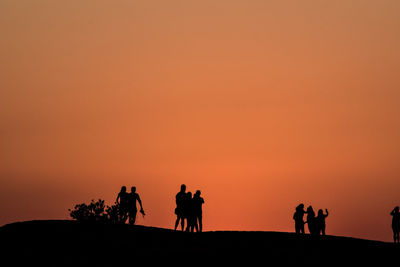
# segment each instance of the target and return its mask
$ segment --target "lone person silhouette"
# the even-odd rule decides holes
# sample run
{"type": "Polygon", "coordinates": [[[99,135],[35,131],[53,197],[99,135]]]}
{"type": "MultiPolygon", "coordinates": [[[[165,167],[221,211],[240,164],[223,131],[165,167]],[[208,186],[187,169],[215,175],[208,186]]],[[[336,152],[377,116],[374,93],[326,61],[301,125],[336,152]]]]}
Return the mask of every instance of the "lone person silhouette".
{"type": "Polygon", "coordinates": [[[316,218],[316,228],[318,236],[320,234],[324,235],[326,234],[325,232],[326,226],[325,219],[329,214],[327,209],[325,210],[326,212],[326,214],[324,214],[322,209],[319,209],[318,214],[316,218]]]}
{"type": "Polygon", "coordinates": [[[305,213],[307,213],[308,212],[304,211],[304,204],[299,204],[296,208],[293,218],[295,221],[295,232],[299,234],[303,234],[305,233],[304,228],[304,222],[303,218],[305,213]]]}
{"type": "Polygon", "coordinates": [[[180,222],[181,225],[181,229],[183,232],[184,228],[184,209],[186,194],[186,185],[182,183],[180,192],[177,193],[176,198],[176,204],[175,213],[177,216],[174,229],[176,230],[180,222]]]}
{"type": "Polygon", "coordinates": [[[128,196],[128,208],[129,224],[134,225],[136,220],[137,210],[136,202],[139,202],[140,206],[140,211],[143,215],[144,217],[145,213],[143,209],[142,202],[138,193],[136,193],[136,187],[132,186],[134,187],[131,187],[131,191],[128,196]]]}
{"type": "Polygon", "coordinates": [[[127,218],[128,210],[128,194],[126,191],[126,186],[122,186],[120,191],[117,196],[116,202],[119,208],[118,207],[119,215],[119,222],[124,224],[127,218]]]}
{"type": "Polygon", "coordinates": [[[194,227],[195,227],[197,232],[202,232],[202,206],[204,203],[204,199],[199,195],[201,195],[201,191],[199,190],[197,190],[193,198],[193,207],[194,217],[194,227]]]}
{"type": "Polygon", "coordinates": [[[391,211],[390,215],[392,216],[392,226],[394,243],[400,243],[399,232],[400,234],[400,215],[399,206],[397,206],[391,211]]]}

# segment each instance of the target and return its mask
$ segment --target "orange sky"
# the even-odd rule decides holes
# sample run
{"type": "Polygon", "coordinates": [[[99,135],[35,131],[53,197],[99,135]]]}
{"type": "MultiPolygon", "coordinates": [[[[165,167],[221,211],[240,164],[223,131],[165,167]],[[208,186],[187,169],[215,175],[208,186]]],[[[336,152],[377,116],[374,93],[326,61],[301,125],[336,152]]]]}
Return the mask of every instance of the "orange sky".
{"type": "Polygon", "coordinates": [[[102,197],[111,205],[122,185],[136,185],[148,215],[140,224],[171,228],[174,224],[174,197],[183,182],[191,192],[201,188],[206,202],[204,209],[204,230],[259,230],[294,231],[292,216],[295,207],[300,201],[317,209],[328,208],[331,214],[327,219],[327,233],[392,241],[390,210],[400,203],[399,185],[400,127],[399,107],[400,101],[400,2],[396,0],[286,1],[246,0],[154,1],[22,1],[2,0],[0,7],[0,225],[19,220],[68,218],[68,207],[102,197]]]}

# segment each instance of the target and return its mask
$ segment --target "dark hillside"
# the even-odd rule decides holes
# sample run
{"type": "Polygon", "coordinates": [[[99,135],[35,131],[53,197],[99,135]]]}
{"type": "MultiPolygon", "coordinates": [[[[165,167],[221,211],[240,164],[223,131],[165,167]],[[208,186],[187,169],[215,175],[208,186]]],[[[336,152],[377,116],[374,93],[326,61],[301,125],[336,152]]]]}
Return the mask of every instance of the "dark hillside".
{"type": "Polygon", "coordinates": [[[142,264],[174,265],[185,266],[196,264],[213,265],[217,263],[225,265],[274,265],[278,264],[304,266],[309,265],[329,266],[338,264],[343,265],[378,264],[383,265],[392,264],[400,257],[400,246],[389,243],[350,238],[329,236],[323,237],[316,237],[308,235],[298,236],[292,233],[270,232],[236,232],[224,231],[197,233],[192,234],[152,227],[121,225],[98,223],[85,223],[73,221],[31,221],[9,224],[0,228],[0,241],[2,260],[11,260],[13,266],[24,265],[50,265],[54,266],[65,265],[73,266],[88,265],[106,265],[115,266],[119,264],[129,265],[142,264]]]}

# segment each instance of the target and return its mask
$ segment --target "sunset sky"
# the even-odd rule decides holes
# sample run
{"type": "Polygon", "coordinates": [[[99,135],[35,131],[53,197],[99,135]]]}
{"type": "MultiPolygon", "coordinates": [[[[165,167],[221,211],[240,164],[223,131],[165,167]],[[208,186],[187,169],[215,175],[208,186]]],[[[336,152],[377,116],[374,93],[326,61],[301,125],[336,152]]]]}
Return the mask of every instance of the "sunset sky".
{"type": "Polygon", "coordinates": [[[37,219],[68,219],[68,209],[79,203],[101,198],[108,204],[113,204],[121,186],[136,186],[148,216],[138,219],[139,224],[159,227],[174,228],[175,196],[183,182],[191,192],[201,189],[204,200],[204,230],[243,230],[294,231],[293,212],[298,204],[312,205],[315,210],[328,208],[327,234],[392,241],[390,212],[400,201],[400,0],[307,0],[301,1],[269,0],[143,0],[83,1],[1,0],[0,8],[0,225],[17,221],[37,219]]]}

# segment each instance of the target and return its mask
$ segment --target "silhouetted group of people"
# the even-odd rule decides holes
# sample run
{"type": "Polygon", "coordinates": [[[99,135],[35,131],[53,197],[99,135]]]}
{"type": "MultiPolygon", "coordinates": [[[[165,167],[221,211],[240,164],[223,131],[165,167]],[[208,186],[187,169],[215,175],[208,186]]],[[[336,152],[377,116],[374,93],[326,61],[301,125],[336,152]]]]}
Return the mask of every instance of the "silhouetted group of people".
{"type": "Polygon", "coordinates": [[[198,232],[202,232],[202,206],[204,203],[204,199],[200,196],[201,194],[200,190],[197,190],[193,197],[191,192],[186,192],[186,185],[182,184],[180,192],[177,193],[176,198],[176,206],[175,213],[177,217],[175,224],[175,231],[180,223],[181,225],[181,229],[183,232],[185,228],[185,219],[186,221],[186,229],[185,231],[190,232],[194,232],[195,229],[197,233],[198,232]]]}
{"type": "Polygon", "coordinates": [[[392,216],[392,226],[394,243],[400,243],[400,215],[399,206],[397,206],[391,211],[390,215],[392,216]]]}
{"type": "MultiPolygon", "coordinates": [[[[202,220],[202,205],[204,204],[204,200],[201,196],[201,191],[197,190],[193,197],[191,192],[186,192],[186,185],[182,184],[181,186],[181,190],[176,196],[176,205],[175,214],[178,216],[175,224],[175,230],[176,230],[180,222],[182,230],[185,230],[189,232],[202,232],[203,227],[202,220]],[[186,229],[184,229],[186,220],[186,229]]],[[[136,193],[136,187],[131,187],[131,192],[128,193],[126,186],[122,186],[120,191],[117,196],[116,202],[118,209],[118,222],[125,224],[128,218],[129,224],[134,225],[136,221],[137,211],[137,201],[140,206],[140,212],[144,217],[145,213],[143,207],[142,202],[138,193],[136,193]]]]}
{"type": "Polygon", "coordinates": [[[322,209],[319,209],[317,217],[311,205],[304,211],[304,204],[299,204],[296,208],[293,218],[295,222],[295,232],[299,234],[305,234],[304,225],[308,223],[308,227],[310,234],[319,235],[325,235],[326,233],[325,228],[326,230],[326,224],[325,220],[329,213],[327,209],[325,209],[326,212],[325,215],[322,209]],[[307,219],[308,220],[304,221],[304,215],[307,214],[307,219]]]}
{"type": "Polygon", "coordinates": [[[116,201],[118,205],[119,209],[119,221],[124,224],[129,217],[129,224],[134,225],[136,220],[137,211],[137,207],[136,202],[139,202],[140,206],[140,212],[144,217],[145,213],[143,209],[142,202],[138,193],[136,193],[136,187],[131,187],[131,191],[129,194],[127,191],[126,186],[122,186],[121,190],[118,194],[116,201]]]}
{"type": "MultiPolygon", "coordinates": [[[[179,223],[181,226],[181,230],[189,232],[202,232],[203,225],[202,220],[202,205],[204,204],[204,200],[201,196],[200,190],[197,190],[193,197],[191,192],[186,192],[186,185],[182,184],[181,189],[176,195],[176,206],[175,213],[177,217],[174,229],[177,230],[179,223]],[[186,229],[185,226],[185,220],[186,222],[186,229]]],[[[309,233],[313,235],[326,235],[326,223],[325,221],[329,214],[327,209],[325,209],[325,214],[322,209],[318,209],[318,214],[316,215],[311,205],[305,210],[304,204],[299,204],[296,208],[293,217],[295,224],[295,232],[298,234],[305,234],[305,224],[309,225],[308,226],[309,233]],[[306,215],[306,221],[304,221],[304,215],[306,215]]],[[[119,222],[124,223],[129,219],[129,224],[134,225],[136,221],[137,211],[137,202],[140,204],[140,213],[144,216],[145,214],[139,194],[136,191],[136,187],[131,187],[131,192],[128,193],[126,187],[122,186],[121,190],[118,194],[116,201],[118,208],[118,216],[119,222]]],[[[398,205],[391,212],[392,220],[393,238],[395,243],[400,243],[400,210],[398,205]]]]}

